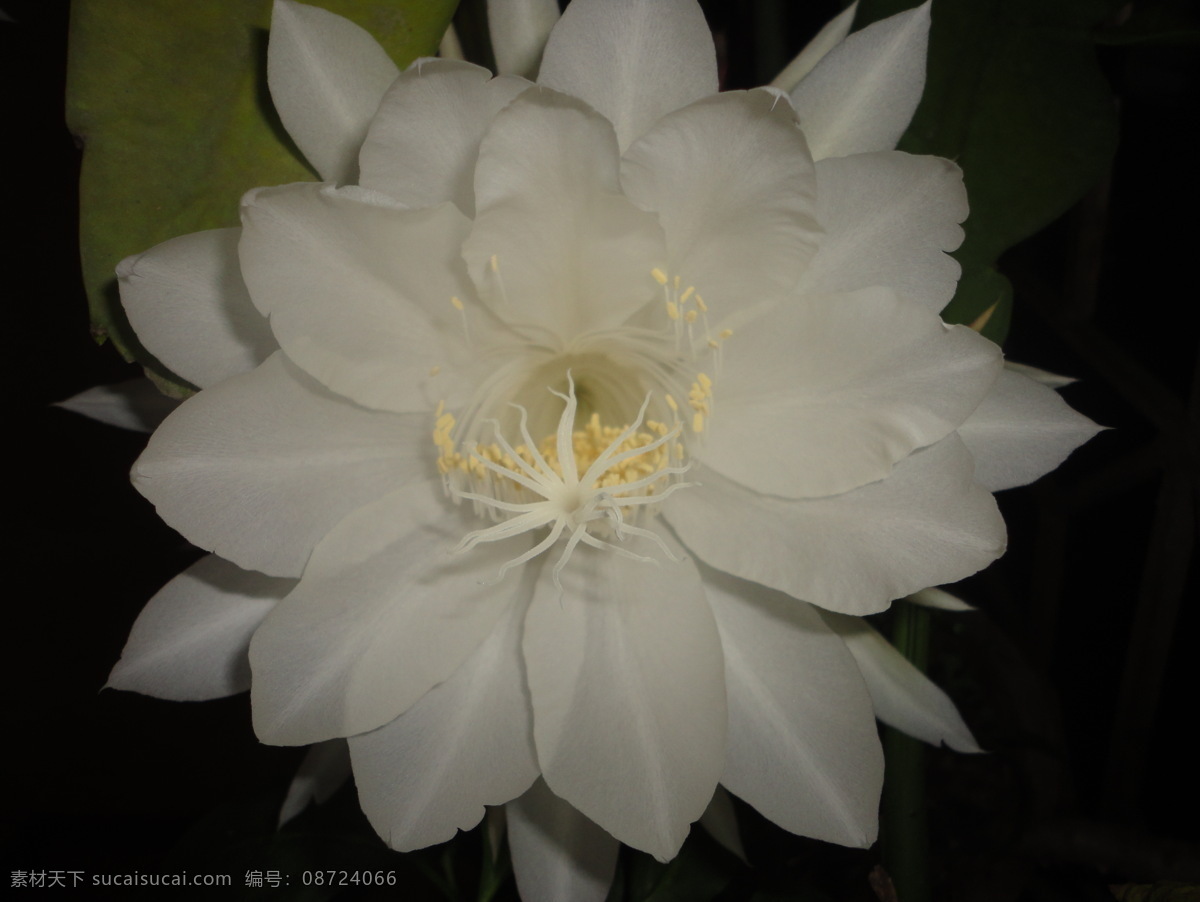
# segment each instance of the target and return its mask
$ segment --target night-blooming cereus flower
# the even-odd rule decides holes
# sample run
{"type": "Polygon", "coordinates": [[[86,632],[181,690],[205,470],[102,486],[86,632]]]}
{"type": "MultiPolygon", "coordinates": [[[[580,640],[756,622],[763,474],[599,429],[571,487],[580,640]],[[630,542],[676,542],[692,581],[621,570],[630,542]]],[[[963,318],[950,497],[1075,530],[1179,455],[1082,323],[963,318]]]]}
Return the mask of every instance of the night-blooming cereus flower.
{"type": "MultiPolygon", "coordinates": [[[[989,491],[1028,481],[1055,466],[1095,429],[1037,381],[1003,368],[998,347],[937,314],[954,292],[966,197],[954,164],[892,151],[922,92],[927,5],[845,37],[846,19],[832,25],[779,88],[718,94],[712,41],[695,0],[574,0],[545,41],[536,83],[455,61],[423,60],[399,74],[364,31],[322,10],[278,0],[270,45],[269,84],[286,128],[326,182],[257,189],[243,199],[243,228],[183,236],[121,263],[122,298],[138,336],[161,361],[203,389],[162,424],[134,469],[135,484],[188,539],[213,553],[155,597],[136,626],[111,684],[173,698],[206,698],[251,687],[255,727],[264,742],[301,745],[346,737],[362,805],[381,836],[399,850],[441,842],[505,802],[517,878],[526,899],[603,898],[619,841],[669,859],[722,785],[788,830],[846,845],[873,842],[882,769],[875,715],[930,740],[974,748],[952,704],[858,619],[909,593],[972,574],[1003,552],[1004,528],[989,491]]],[[[523,35],[519,67],[536,67],[542,26],[520,29],[515,4],[492,3],[494,22],[523,35]]]]}

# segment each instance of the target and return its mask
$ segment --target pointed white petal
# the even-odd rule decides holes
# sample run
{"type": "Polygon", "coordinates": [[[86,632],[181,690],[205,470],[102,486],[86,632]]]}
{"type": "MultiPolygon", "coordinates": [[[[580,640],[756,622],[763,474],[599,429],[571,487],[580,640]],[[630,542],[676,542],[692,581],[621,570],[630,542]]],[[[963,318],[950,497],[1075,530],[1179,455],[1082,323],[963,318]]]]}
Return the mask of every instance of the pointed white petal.
{"type": "Polygon", "coordinates": [[[860,618],[837,615],[825,612],[825,619],[842,637],[858,665],[869,690],[875,713],[879,720],[914,737],[934,745],[944,743],[959,752],[977,752],[981,751],[950,698],[868,624],[860,618]]]}
{"type": "Polygon", "coordinates": [[[1006,368],[1029,378],[1044,385],[1057,389],[1074,383],[1079,380],[1072,377],[1055,374],[1032,366],[1011,361],[1006,361],[1006,368]]]}
{"type": "Polygon", "coordinates": [[[814,159],[893,149],[911,120],[924,90],[930,11],[929,1],[921,6],[879,21],[853,34],[829,52],[789,95],[798,110],[814,159]]]}
{"type": "Polygon", "coordinates": [[[150,433],[171,413],[179,406],[180,402],[176,399],[164,396],[148,378],[139,378],[120,383],[94,387],[53,405],[109,425],[134,431],[150,433]]]}
{"type": "Polygon", "coordinates": [[[838,636],[823,621],[814,607],[758,585],[705,570],[705,585],[721,635],[729,700],[729,743],[722,784],[776,824],[794,833],[844,845],[866,847],[875,840],[884,758],[876,731],[871,700],[855,662],[838,636]]]}
{"type": "Polygon", "coordinates": [[[288,133],[323,180],[352,184],[358,177],[357,157],[370,122],[391,82],[400,74],[397,67],[370,34],[351,21],[322,9],[288,0],[275,0],[269,41],[267,73],[272,100],[288,133]]]}
{"type": "Polygon", "coordinates": [[[281,576],[299,576],[314,544],[345,515],[395,488],[436,477],[430,459],[429,414],[392,415],[367,411],[320,388],[278,352],[255,371],[225,381],[189,399],[159,427],[133,469],[133,483],[155,505],[160,516],[194,543],[246,568],[281,576]]]}
{"type": "MultiPolygon", "coordinates": [[[[402,209],[394,200],[356,188],[334,189],[312,183],[252,191],[243,201],[242,269],[256,305],[271,318],[271,329],[290,358],[323,385],[370,408],[400,412],[429,410],[440,398],[453,405],[466,398],[475,387],[470,377],[470,354],[464,336],[462,316],[452,304],[451,297],[471,299],[471,287],[458,251],[470,223],[451,203],[423,210],[402,209]]],[[[487,334],[488,321],[485,313],[472,303],[473,335],[487,334]]]]}
{"type": "Polygon", "coordinates": [[[251,696],[256,734],[266,743],[296,745],[367,732],[394,720],[437,684],[450,677],[491,632],[501,616],[528,588],[515,576],[496,584],[492,581],[504,563],[527,548],[520,541],[486,544],[460,555],[452,552],[472,522],[443,497],[440,486],[420,484],[392,493],[344,518],[315,548],[299,586],[263,623],[251,644],[250,657],[254,677],[251,696]]]}
{"type": "Polygon", "coordinates": [[[391,847],[404,852],[449,840],[459,830],[472,829],[485,815],[485,805],[500,805],[524,793],[539,775],[532,740],[532,712],[521,663],[521,635],[526,605],[519,601],[508,608],[479,647],[446,681],[434,687],[401,716],[376,730],[348,739],[362,808],[381,838],[391,847]]]}
{"type": "Polygon", "coordinates": [[[578,0],[570,4],[548,40],[539,73],[539,83],[582,99],[613,123],[622,151],[665,114],[718,91],[717,66],[711,35],[700,7],[694,0],[578,0]]]}
{"type": "Polygon", "coordinates": [[[497,115],[481,146],[475,184],[478,214],[462,252],[471,274],[488,306],[506,323],[535,324],[566,341],[582,333],[616,327],[661,291],[650,272],[664,261],[663,236],[655,215],[639,209],[619,192],[618,172],[619,160],[611,125],[576,99],[545,89],[533,89],[521,95],[497,115]]]}
{"type": "Polygon", "coordinates": [[[1019,372],[1006,368],[991,391],[975,411],[959,429],[959,434],[976,460],[976,480],[992,492],[1029,483],[1058,467],[1070,453],[1100,431],[1101,427],[1066,404],[1051,387],[1033,380],[1019,372]]]}
{"type": "Polygon", "coordinates": [[[665,116],[629,148],[621,163],[621,181],[626,194],[639,206],[658,213],[666,236],[670,273],[679,275],[699,292],[717,317],[793,287],[817,247],[819,228],[813,215],[816,204],[816,179],[808,152],[789,103],[765,90],[720,93],[665,116]]]}
{"type": "Polygon", "coordinates": [[[816,35],[770,84],[774,87],[789,92],[836,46],[842,42],[848,34],[857,11],[858,2],[856,1],[827,23],[816,35]]]}
{"type": "Polygon", "coordinates": [[[277,826],[281,827],[303,811],[311,803],[320,804],[330,798],[351,775],[351,765],[349,752],[346,741],[341,738],[314,744],[309,748],[289,787],[280,811],[277,826]]]}
{"type": "Polygon", "coordinates": [[[722,474],[760,492],[790,498],[814,498],[838,494],[882,479],[914,450],[937,442],[958,427],[980,402],[1001,369],[1000,348],[965,326],[946,327],[935,313],[882,287],[838,295],[794,298],[739,329],[723,345],[723,369],[718,378],[714,410],[703,462],[722,474]]]}
{"type": "Polygon", "coordinates": [[[252,635],[279,600],[295,586],[295,580],[274,578],[242,569],[211,554],[181,573],[154,595],[137,618],[120,659],[110,674],[108,686],[172,700],[194,701],[218,698],[244,691],[251,686],[247,651],[252,635]]]}
{"type": "Polygon", "coordinates": [[[506,817],[514,874],[521,899],[525,902],[604,902],[614,874],[620,845],[618,841],[550,791],[539,778],[526,793],[506,806],[506,817]]]}
{"type": "Polygon", "coordinates": [[[423,207],[451,201],[469,217],[475,213],[474,177],[480,142],[496,113],[531,84],[523,79],[511,77],[493,78],[489,70],[464,62],[421,59],[398,77],[384,97],[360,153],[360,185],[390,195],[409,207],[423,207]]]}
{"type": "Polygon", "coordinates": [[[488,0],[487,11],[490,38],[499,73],[532,78],[536,75],[549,34],[559,18],[558,0],[488,0]]]}
{"type": "Polygon", "coordinates": [[[534,708],[534,735],[544,779],[552,791],[625,843],[664,860],[673,857],[711,799],[723,763],[726,721],[720,642],[694,563],[643,563],[580,544],[562,573],[563,592],[554,587],[549,567],[544,567],[527,619],[524,653],[534,708]]]}
{"type": "Polygon", "coordinates": [[[800,281],[800,291],[830,293],[885,285],[937,312],[947,304],[955,291],[962,267],[946,253],[959,247],[965,234],[959,224],[968,216],[968,203],[960,169],[949,161],[931,156],[917,156],[891,151],[820,160],[817,164],[817,218],[825,232],[816,255],[800,281]]]}
{"type": "Polygon", "coordinates": [[[956,581],[985,567],[1004,552],[1005,528],[992,496],[972,481],[972,458],[954,435],[901,461],[888,478],[830,498],[787,500],[760,495],[727,479],[708,467],[695,472],[695,479],[700,485],[674,493],[663,513],[688,548],[709,565],[835,611],[861,615],[886,610],[890,601],[928,586],[956,581]]]}
{"type": "Polygon", "coordinates": [[[740,831],[732,798],[724,787],[718,786],[709,804],[699,822],[704,829],[723,847],[743,861],[748,861],[740,835],[740,831]]]}
{"type": "Polygon", "coordinates": [[[976,608],[948,592],[938,588],[927,588],[907,596],[905,600],[914,604],[938,610],[958,612],[974,611],[976,608]]]}
{"type": "Polygon", "coordinates": [[[188,234],[165,242],[143,253],[123,259],[116,269],[124,311],[143,345],[170,370],[200,388],[253,369],[278,347],[263,316],[254,308],[241,276],[237,250],[241,229],[229,228],[188,234]]]}

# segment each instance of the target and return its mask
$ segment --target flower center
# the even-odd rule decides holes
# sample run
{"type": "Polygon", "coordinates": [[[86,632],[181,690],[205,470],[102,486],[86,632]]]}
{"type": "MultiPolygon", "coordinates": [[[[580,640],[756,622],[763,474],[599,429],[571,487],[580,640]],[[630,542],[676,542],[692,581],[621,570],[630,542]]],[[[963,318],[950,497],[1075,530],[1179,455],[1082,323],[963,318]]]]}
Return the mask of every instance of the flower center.
{"type": "Polygon", "coordinates": [[[496,420],[486,421],[493,426],[494,441],[459,451],[451,437],[457,423],[453,415],[439,408],[433,439],[439,451],[438,464],[447,492],[457,502],[472,501],[477,513],[496,521],[495,525],[468,533],[455,550],[467,551],[481,542],[497,541],[549,526],[549,532],[535,547],[501,567],[497,580],[509,569],[536,557],[567,534],[566,548],[552,571],[555,584],[561,588],[560,573],[579,542],[642,561],[656,562],[606,540],[635,536],[653,541],[670,558],[671,553],[656,533],[638,525],[661,500],[688,484],[679,480],[689,467],[683,444],[677,441],[684,427],[677,421],[673,427],[644,417],[651,398],[648,394],[634,422],[621,428],[602,425],[598,412],[593,412],[582,430],[573,429],[578,408],[574,380],[568,372],[568,394],[550,391],[565,402],[556,431],[537,444],[529,433],[526,409],[518,405],[522,443],[514,447],[503,435],[496,420]]]}

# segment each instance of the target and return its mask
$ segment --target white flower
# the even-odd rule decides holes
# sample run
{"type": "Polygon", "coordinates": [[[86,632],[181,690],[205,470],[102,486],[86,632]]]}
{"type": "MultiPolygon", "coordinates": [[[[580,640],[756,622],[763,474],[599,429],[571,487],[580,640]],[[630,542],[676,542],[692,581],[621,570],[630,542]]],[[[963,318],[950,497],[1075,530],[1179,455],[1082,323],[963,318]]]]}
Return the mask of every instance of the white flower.
{"type": "MultiPolygon", "coordinates": [[[[799,66],[812,70],[792,91],[717,92],[712,40],[694,0],[575,0],[548,37],[536,85],[459,62],[423,60],[398,76],[367,34],[330,13],[278,0],[271,42],[270,87],[288,132],[329,183],[257,189],[243,199],[243,228],[187,235],[121,263],[122,299],[141,340],[168,366],[203,389],[160,426],[133,472],[137,486],[190,541],[215,553],[163,589],[139,620],[111,684],[173,698],[208,698],[245,688],[248,644],[255,729],[265,742],[302,745],[347,736],[361,801],[376,830],[399,850],[441,842],[506,802],[517,877],[526,898],[603,898],[619,841],[669,859],[721,784],[789,831],[856,846],[874,841],[882,764],[874,716],[963,749],[974,745],[949,701],[854,616],[881,611],[895,598],[975,572],[1003,552],[1004,528],[989,491],[1037,478],[1095,430],[1046,387],[1003,367],[994,344],[936,315],[953,293],[967,200],[954,164],[892,151],[922,92],[927,5],[844,39],[845,21],[799,66]]],[[[538,44],[511,55],[528,68],[538,44]]]]}

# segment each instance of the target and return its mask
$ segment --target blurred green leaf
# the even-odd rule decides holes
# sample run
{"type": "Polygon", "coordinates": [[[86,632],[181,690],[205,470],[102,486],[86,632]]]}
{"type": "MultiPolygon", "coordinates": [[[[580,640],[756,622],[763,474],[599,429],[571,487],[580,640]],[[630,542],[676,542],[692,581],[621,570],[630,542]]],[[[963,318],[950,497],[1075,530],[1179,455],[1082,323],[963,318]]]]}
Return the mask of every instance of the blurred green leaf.
{"type": "Polygon", "coordinates": [[[720,846],[702,828],[694,828],[676,858],[664,864],[643,853],[627,850],[624,871],[626,891],[624,898],[632,902],[707,902],[720,894],[743,865],[733,855],[720,846]]]}
{"type": "MultiPolygon", "coordinates": [[[[954,160],[963,168],[971,209],[964,244],[955,255],[964,267],[962,287],[951,311],[956,322],[973,322],[996,300],[999,276],[987,271],[1004,251],[1059,217],[1103,177],[1116,147],[1117,117],[1113,95],[1097,63],[1093,34],[1117,11],[1119,0],[935,0],[933,11],[926,91],[911,125],[900,144],[900,150],[938,155],[954,160]]],[[[913,0],[864,0],[856,27],[911,6],[913,0]]]]}
{"type": "MultiPolygon", "coordinates": [[[[81,178],[81,256],[96,340],[110,339],[127,359],[137,359],[169,377],[141,348],[119,309],[113,272],[120,259],[180,234],[237,224],[240,194],[254,187],[313,178],[283,130],[270,104],[265,77],[267,32],[272,0],[207,0],[201,3],[181,3],[176,0],[76,0],[71,12],[67,102],[67,124],[85,148],[81,178]]],[[[353,20],[373,34],[402,68],[417,56],[433,54],[454,9],[455,0],[325,0],[321,5],[353,20]]]]}

